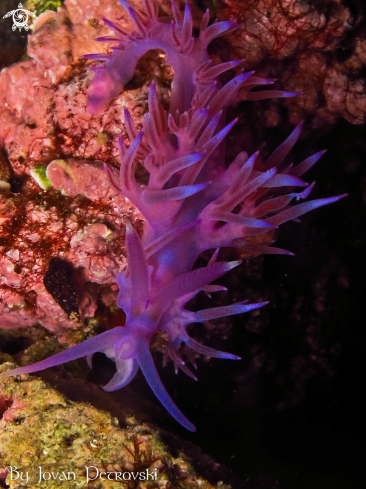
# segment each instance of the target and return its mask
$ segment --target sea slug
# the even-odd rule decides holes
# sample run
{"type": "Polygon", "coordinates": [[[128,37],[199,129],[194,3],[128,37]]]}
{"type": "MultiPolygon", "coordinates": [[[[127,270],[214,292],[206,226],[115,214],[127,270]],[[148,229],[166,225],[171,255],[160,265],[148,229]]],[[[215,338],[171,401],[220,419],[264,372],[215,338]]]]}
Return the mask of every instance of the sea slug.
{"type": "Polygon", "coordinates": [[[225,159],[225,139],[237,120],[225,123],[225,114],[228,106],[240,100],[253,100],[271,97],[289,97],[297,94],[272,90],[251,91],[255,87],[270,85],[274,81],[258,77],[252,72],[240,73],[222,87],[219,80],[220,75],[239,66],[243,60],[213,64],[207,52],[207,46],[215,38],[236,29],[238,25],[231,21],[209,23],[209,10],[203,14],[198,35],[193,35],[193,18],[187,2],[182,13],[177,0],[171,0],[173,17],[160,16],[155,0],[142,0],[139,12],[121,0],[129,16],[132,26],[130,30],[104,19],[115,35],[99,38],[101,42],[114,43],[110,53],[88,54],[86,58],[103,62],[91,68],[96,72],[89,88],[88,110],[93,113],[104,111],[132,77],[140,57],[151,49],[161,49],[174,72],[168,115],[157,98],[156,84],[152,83],[148,99],[148,111],[143,118],[143,129],[138,133],[126,108],[124,121],[130,140],[129,148],[120,138],[120,175],[106,166],[106,177],[115,189],[130,200],[142,213],[146,221],[142,239],[126,219],[126,239],[128,267],[115,277],[119,287],[117,304],[126,314],[126,324],[107,331],[40,362],[5,372],[1,376],[31,373],[84,356],[90,361],[94,352],[103,352],[116,363],[117,372],[103,389],[110,391],[121,388],[130,382],[140,367],[154,393],[171,415],[188,430],[195,431],[194,426],[180,411],[169,396],[158,375],[149,348],[149,343],[155,332],[164,331],[169,338],[166,354],[174,363],[175,368],[196,379],[179,353],[182,342],[196,352],[216,358],[238,360],[238,356],[212,349],[197,342],[188,335],[185,327],[189,324],[246,312],[262,306],[267,303],[249,304],[244,300],[234,304],[193,312],[185,309],[184,305],[201,290],[211,293],[224,289],[211,283],[233,268],[240,265],[240,261],[217,261],[221,247],[238,247],[251,253],[292,254],[270,246],[274,229],[280,225],[318,207],[338,201],[342,196],[320,199],[291,205],[308,197],[313,187],[299,178],[317,162],[324,152],[320,151],[294,167],[284,164],[285,158],[300,136],[301,124],[297,126],[286,140],[269,156],[264,159],[259,151],[249,156],[244,150],[228,165],[225,159]],[[194,268],[199,254],[212,249],[211,258],[205,267],[194,268]],[[138,163],[146,169],[144,184],[135,177],[138,163]]]}

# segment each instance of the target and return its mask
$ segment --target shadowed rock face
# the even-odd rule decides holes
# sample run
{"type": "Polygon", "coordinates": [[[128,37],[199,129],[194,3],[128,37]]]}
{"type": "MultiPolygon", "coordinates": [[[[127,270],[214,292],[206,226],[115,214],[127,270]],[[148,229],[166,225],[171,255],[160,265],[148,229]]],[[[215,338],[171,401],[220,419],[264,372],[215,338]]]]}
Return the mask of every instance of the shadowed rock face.
{"type": "MultiPolygon", "coordinates": [[[[362,2],[355,1],[283,2],[277,0],[221,1],[215,3],[218,19],[236,18],[244,27],[230,35],[227,52],[234,58],[238,56],[246,59],[248,68],[259,71],[267,77],[273,76],[278,79],[282,89],[303,91],[300,97],[286,101],[289,112],[289,118],[294,124],[311,114],[313,127],[320,127],[336,121],[341,116],[353,124],[362,124],[366,119],[366,88],[364,80],[364,68],[366,57],[366,26],[362,2]]],[[[269,122],[275,125],[276,118],[273,110],[268,113],[269,122]]]]}

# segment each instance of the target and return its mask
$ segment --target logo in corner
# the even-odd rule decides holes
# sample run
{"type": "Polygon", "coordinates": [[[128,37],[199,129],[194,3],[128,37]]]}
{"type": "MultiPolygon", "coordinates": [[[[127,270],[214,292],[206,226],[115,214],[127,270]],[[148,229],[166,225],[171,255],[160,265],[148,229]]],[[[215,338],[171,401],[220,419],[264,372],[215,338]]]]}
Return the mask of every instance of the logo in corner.
{"type": "Polygon", "coordinates": [[[23,27],[27,32],[29,29],[28,22],[29,16],[36,18],[36,15],[32,12],[28,10],[23,9],[23,5],[19,2],[18,9],[10,11],[3,16],[3,18],[7,18],[11,16],[12,16],[13,20],[13,24],[12,29],[14,32],[18,27],[20,32],[23,27]]]}

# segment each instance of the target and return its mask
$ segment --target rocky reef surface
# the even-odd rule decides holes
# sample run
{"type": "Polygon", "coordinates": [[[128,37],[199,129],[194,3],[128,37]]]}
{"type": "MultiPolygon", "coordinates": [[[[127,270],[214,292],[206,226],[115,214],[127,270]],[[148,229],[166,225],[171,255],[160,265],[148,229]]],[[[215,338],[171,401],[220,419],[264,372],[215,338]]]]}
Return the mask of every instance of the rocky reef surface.
{"type": "MultiPolygon", "coordinates": [[[[85,487],[98,489],[107,488],[112,489],[122,487],[148,489],[158,488],[211,489],[218,487],[223,489],[231,487],[223,482],[222,478],[231,479],[226,472],[192,445],[186,444],[166,433],[157,431],[147,425],[137,421],[125,406],[119,407],[118,418],[85,402],[74,402],[42,380],[26,376],[0,381],[0,487],[20,488],[80,488],[85,487]],[[199,474],[206,473],[216,482],[212,484],[199,474]],[[137,479],[133,481],[133,473],[137,479]]],[[[86,397],[90,403],[96,395],[95,386],[83,382],[82,390],[90,392],[86,397]]],[[[2,368],[10,366],[4,362],[2,368]]]]}

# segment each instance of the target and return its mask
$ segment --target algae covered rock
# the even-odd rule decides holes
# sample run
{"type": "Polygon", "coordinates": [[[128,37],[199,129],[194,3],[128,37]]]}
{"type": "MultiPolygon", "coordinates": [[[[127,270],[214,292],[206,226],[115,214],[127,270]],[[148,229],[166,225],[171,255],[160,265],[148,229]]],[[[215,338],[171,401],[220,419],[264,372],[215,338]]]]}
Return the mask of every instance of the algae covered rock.
{"type": "MultiPolygon", "coordinates": [[[[195,472],[186,455],[178,452],[173,456],[161,438],[160,434],[147,425],[137,423],[133,415],[125,418],[126,426],[122,428],[117,418],[88,404],[71,402],[44,381],[34,377],[26,375],[13,378],[8,378],[0,380],[0,483],[4,487],[16,488],[20,487],[49,489],[58,488],[141,488],[194,488],[209,489],[215,487],[195,472]]],[[[10,363],[0,366],[1,371],[10,367],[10,363]]],[[[212,474],[218,469],[212,461],[212,474]]],[[[221,487],[228,487],[220,481],[216,480],[221,487]]]]}

